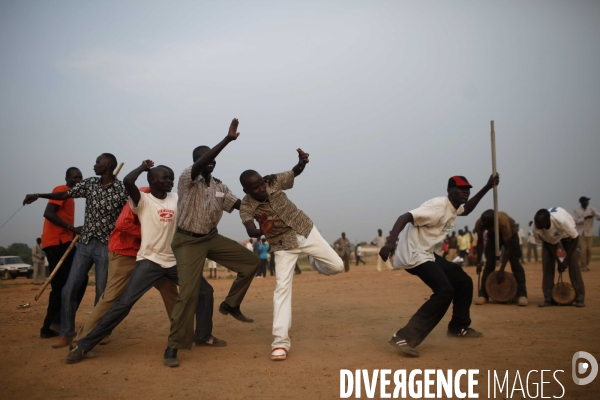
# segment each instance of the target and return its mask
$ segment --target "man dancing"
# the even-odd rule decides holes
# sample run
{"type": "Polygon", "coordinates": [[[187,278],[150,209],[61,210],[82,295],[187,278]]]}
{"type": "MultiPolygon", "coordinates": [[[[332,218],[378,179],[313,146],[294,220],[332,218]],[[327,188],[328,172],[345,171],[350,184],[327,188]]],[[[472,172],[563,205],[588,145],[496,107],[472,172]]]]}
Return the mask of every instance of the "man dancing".
{"type": "Polygon", "coordinates": [[[164,364],[171,367],[178,365],[177,350],[190,348],[193,341],[193,323],[201,282],[202,272],[206,257],[238,273],[228,295],[218,309],[224,316],[229,314],[243,322],[254,322],[240,311],[240,306],[260,264],[260,259],[246,248],[235,241],[218,234],[217,227],[224,210],[230,213],[235,209],[239,209],[241,201],[223,184],[214,180],[212,173],[216,165],[215,157],[231,142],[238,138],[238,119],[233,119],[226,137],[212,149],[206,146],[200,146],[193,150],[193,165],[182,172],[178,185],[178,206],[177,229],[172,242],[172,246],[177,262],[180,292],[171,317],[171,329],[164,355],[164,364]]]}
{"type": "Polygon", "coordinates": [[[396,239],[400,236],[394,259],[394,268],[405,269],[409,273],[417,276],[433,290],[433,294],[411,318],[406,326],[396,332],[389,343],[398,347],[405,353],[412,356],[419,356],[419,352],[415,349],[427,336],[444,316],[451,303],[453,303],[453,315],[448,327],[448,336],[467,338],[482,337],[481,333],[471,328],[470,309],[473,292],[473,282],[461,267],[444,259],[433,252],[435,246],[444,239],[453,227],[457,216],[470,214],[486,193],[499,183],[499,175],[490,177],[487,183],[474,197],[469,200],[471,185],[464,176],[453,176],[448,180],[447,197],[438,197],[423,203],[420,207],[400,216],[397,220],[387,242],[380,252],[380,256],[386,260],[394,250],[396,239]]]}
{"type": "Polygon", "coordinates": [[[264,178],[254,170],[243,171],[239,179],[246,194],[240,208],[240,217],[250,237],[266,236],[275,254],[276,272],[276,286],[274,294],[273,334],[275,338],[272,344],[271,359],[276,361],[285,360],[291,346],[290,338],[288,332],[291,326],[292,316],[292,283],[296,262],[300,253],[308,253],[312,268],[326,275],[331,275],[341,272],[344,268],[344,263],[340,257],[320,234],[309,217],[300,210],[288,198],[284,191],[293,187],[295,177],[301,174],[309,160],[309,155],[298,148],[299,162],[289,171],[268,176],[264,178]],[[254,224],[255,219],[259,221],[259,228],[254,224]]]}

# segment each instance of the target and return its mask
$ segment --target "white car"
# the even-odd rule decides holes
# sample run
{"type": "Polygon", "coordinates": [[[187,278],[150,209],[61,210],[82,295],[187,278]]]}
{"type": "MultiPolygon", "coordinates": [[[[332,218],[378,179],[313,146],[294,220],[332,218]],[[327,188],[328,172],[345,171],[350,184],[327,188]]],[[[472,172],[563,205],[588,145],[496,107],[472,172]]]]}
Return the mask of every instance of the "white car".
{"type": "Polygon", "coordinates": [[[24,263],[20,257],[16,256],[0,256],[0,278],[6,280],[15,278],[20,275],[28,278],[32,278],[33,274],[33,268],[31,265],[24,263]]]}

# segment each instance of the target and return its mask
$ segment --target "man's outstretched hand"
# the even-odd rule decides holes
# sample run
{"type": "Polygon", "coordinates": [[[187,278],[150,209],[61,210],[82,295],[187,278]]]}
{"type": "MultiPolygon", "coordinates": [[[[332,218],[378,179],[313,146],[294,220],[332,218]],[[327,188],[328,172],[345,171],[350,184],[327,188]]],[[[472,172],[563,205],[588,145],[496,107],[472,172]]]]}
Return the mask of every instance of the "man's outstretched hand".
{"type": "Polygon", "coordinates": [[[238,119],[234,118],[231,123],[227,137],[227,138],[231,140],[235,140],[239,137],[240,133],[237,130],[239,123],[238,119]]]}
{"type": "Polygon", "coordinates": [[[258,220],[260,228],[262,234],[265,235],[269,232],[270,232],[276,220],[276,218],[269,220],[265,212],[261,212],[261,213],[258,220]]]}
{"type": "Polygon", "coordinates": [[[500,176],[497,172],[495,176],[492,174],[488,180],[487,184],[485,185],[490,189],[491,189],[495,186],[498,186],[500,181],[500,176]]]}
{"type": "Polygon", "coordinates": [[[23,205],[30,204],[36,201],[39,197],[37,194],[27,194],[23,202],[23,205]]]}
{"type": "Polygon", "coordinates": [[[297,147],[297,151],[299,156],[300,161],[301,161],[306,164],[309,163],[309,153],[305,153],[302,149],[298,148],[297,147]]]}

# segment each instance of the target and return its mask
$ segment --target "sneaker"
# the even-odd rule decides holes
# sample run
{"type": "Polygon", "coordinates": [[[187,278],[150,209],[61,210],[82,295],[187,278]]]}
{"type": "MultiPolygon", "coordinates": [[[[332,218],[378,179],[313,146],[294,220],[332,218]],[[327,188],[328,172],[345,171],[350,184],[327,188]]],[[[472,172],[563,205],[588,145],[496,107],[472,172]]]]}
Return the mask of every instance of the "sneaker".
{"type": "Polygon", "coordinates": [[[271,356],[271,360],[276,361],[282,361],[286,359],[288,351],[284,348],[274,348],[272,351],[271,356]]]}
{"type": "Polygon", "coordinates": [[[165,351],[164,356],[164,365],[169,367],[172,368],[180,366],[178,360],[177,355],[177,349],[171,348],[168,347],[165,351]]]}
{"type": "Polygon", "coordinates": [[[488,303],[488,299],[487,299],[484,297],[480,296],[475,302],[476,305],[483,305],[487,303],[488,303]]]}
{"type": "Polygon", "coordinates": [[[227,341],[219,339],[213,336],[208,340],[206,341],[195,341],[195,345],[198,346],[219,347],[223,347],[227,345],[227,341]]]}
{"type": "Polygon", "coordinates": [[[394,334],[390,340],[389,342],[392,346],[400,348],[400,350],[406,354],[414,357],[418,357],[419,356],[419,352],[414,348],[409,345],[406,340],[394,334]]]}
{"type": "Polygon", "coordinates": [[[450,337],[471,338],[478,338],[483,337],[482,333],[477,331],[472,328],[462,328],[460,332],[456,333],[449,331],[447,331],[447,336],[450,337]]]}
{"type": "Polygon", "coordinates": [[[527,297],[523,296],[522,296],[518,298],[518,306],[526,306],[528,305],[528,301],[527,297]]]}
{"type": "Polygon", "coordinates": [[[65,360],[67,364],[74,364],[79,362],[85,357],[86,351],[85,351],[77,346],[75,346],[69,353],[65,360]]]}
{"type": "Polygon", "coordinates": [[[575,307],[580,307],[578,308],[585,307],[585,305],[584,301],[576,301],[574,304],[575,307]]]}

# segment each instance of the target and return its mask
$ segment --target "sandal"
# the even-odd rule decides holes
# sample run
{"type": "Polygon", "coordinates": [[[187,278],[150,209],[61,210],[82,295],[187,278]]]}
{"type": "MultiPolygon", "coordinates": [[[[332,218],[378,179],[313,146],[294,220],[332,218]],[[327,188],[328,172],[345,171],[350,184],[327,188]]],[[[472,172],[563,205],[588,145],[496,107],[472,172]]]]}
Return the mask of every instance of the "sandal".
{"type": "Polygon", "coordinates": [[[286,359],[288,351],[284,348],[279,347],[273,349],[271,355],[271,359],[274,361],[281,361],[286,359]]]}

